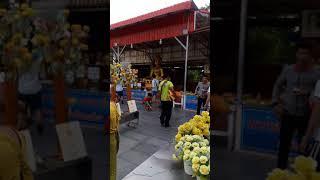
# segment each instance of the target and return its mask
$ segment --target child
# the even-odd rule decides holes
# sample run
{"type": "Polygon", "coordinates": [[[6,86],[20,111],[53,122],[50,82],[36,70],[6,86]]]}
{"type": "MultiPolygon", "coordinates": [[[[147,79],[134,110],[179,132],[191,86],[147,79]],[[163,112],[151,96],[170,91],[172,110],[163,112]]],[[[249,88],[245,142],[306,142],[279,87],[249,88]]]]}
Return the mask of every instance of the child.
{"type": "Polygon", "coordinates": [[[146,97],[145,97],[143,101],[144,107],[146,111],[152,111],[152,105],[151,107],[152,101],[152,93],[148,93],[146,97]]]}

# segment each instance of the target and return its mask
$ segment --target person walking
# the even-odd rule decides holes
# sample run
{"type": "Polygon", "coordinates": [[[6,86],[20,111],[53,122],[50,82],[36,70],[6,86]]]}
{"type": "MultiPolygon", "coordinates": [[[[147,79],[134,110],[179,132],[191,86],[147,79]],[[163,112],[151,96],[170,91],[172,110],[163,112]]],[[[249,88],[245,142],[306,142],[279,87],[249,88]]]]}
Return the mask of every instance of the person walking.
{"type": "Polygon", "coordinates": [[[172,92],[174,91],[173,87],[174,87],[173,83],[170,81],[170,77],[168,75],[164,75],[163,77],[164,79],[159,85],[160,96],[161,104],[161,113],[160,120],[161,126],[168,127],[170,127],[169,120],[170,122],[172,111],[173,105],[172,92]]]}
{"type": "Polygon", "coordinates": [[[117,176],[117,155],[119,148],[119,130],[120,114],[118,111],[116,103],[116,99],[111,99],[110,102],[110,180],[116,180],[117,176]]]}
{"type": "Polygon", "coordinates": [[[197,115],[200,115],[200,111],[202,107],[206,102],[207,98],[207,93],[210,86],[210,84],[208,80],[207,76],[203,76],[202,81],[198,83],[198,84],[195,90],[195,93],[198,99],[197,108],[197,115]]]}
{"type": "Polygon", "coordinates": [[[316,83],[319,78],[319,72],[315,68],[313,64],[313,59],[311,53],[311,46],[304,44],[298,44],[296,52],[296,64],[288,66],[284,69],[276,81],[273,89],[272,104],[274,111],[280,120],[280,142],[278,156],[278,168],[282,169],[286,169],[288,164],[288,157],[294,132],[298,130],[298,139],[299,143],[304,135],[308,124],[310,113],[309,99],[316,83]]]}
{"type": "Polygon", "coordinates": [[[152,84],[152,90],[153,102],[157,101],[156,100],[157,94],[158,94],[159,80],[155,78],[155,75],[153,75],[152,84]]]}

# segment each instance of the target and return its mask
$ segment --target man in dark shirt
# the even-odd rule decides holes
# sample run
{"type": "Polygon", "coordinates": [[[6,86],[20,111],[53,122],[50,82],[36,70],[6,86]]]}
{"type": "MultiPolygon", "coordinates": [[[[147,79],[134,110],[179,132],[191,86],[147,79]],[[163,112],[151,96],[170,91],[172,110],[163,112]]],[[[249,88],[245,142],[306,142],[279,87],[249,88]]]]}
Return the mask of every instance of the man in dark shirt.
{"type": "Polygon", "coordinates": [[[300,44],[297,46],[296,57],[296,64],[286,67],[281,74],[277,80],[274,86],[273,93],[273,105],[275,113],[276,113],[281,121],[280,132],[280,143],[278,157],[278,168],[285,169],[287,168],[288,161],[288,157],[294,132],[297,130],[298,132],[298,140],[300,141],[302,136],[304,136],[308,123],[310,112],[309,100],[316,83],[319,78],[319,73],[316,69],[313,64],[313,59],[311,53],[311,46],[307,44],[300,44]]]}
{"type": "Polygon", "coordinates": [[[210,86],[210,84],[207,77],[205,76],[203,76],[202,81],[198,83],[198,84],[196,88],[195,93],[196,94],[198,98],[197,111],[197,115],[200,115],[200,113],[202,106],[206,103],[207,97],[207,93],[210,86]]]}

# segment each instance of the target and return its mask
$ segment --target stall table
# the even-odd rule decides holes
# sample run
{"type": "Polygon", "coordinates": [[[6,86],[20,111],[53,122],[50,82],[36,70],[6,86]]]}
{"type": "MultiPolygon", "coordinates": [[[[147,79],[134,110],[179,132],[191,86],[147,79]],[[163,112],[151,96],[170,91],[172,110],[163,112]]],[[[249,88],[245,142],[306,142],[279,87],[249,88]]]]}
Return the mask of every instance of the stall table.
{"type": "MultiPolygon", "coordinates": [[[[189,110],[196,111],[197,107],[197,97],[194,95],[186,95],[186,110],[189,110]]],[[[131,91],[132,99],[138,101],[143,101],[143,100],[146,95],[146,91],[142,90],[134,89],[132,90],[131,91]]],[[[124,95],[126,98],[126,91],[124,91],[124,95]]]]}

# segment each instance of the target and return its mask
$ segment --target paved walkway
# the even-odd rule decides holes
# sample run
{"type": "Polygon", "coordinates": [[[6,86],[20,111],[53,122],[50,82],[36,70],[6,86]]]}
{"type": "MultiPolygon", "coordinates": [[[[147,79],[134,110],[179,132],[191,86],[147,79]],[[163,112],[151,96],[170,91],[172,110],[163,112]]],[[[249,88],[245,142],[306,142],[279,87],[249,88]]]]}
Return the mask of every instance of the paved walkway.
{"type": "Polygon", "coordinates": [[[183,123],[188,120],[194,116],[194,112],[188,111],[183,111],[177,108],[173,111],[172,117],[170,123],[171,127],[167,128],[161,127],[159,118],[160,114],[160,110],[156,108],[151,112],[145,112],[139,102],[137,102],[140,113],[140,124],[136,129],[132,128],[126,126],[126,124],[121,125],[120,132],[120,145],[118,155],[118,179],[120,180],[132,171],[156,152],[160,149],[164,147],[169,145],[173,142],[175,135],[177,131],[177,126],[183,123]]]}
{"type": "MultiPolygon", "coordinates": [[[[138,105],[138,109],[140,109],[140,125],[135,129],[127,127],[125,124],[121,126],[120,133],[120,147],[118,157],[118,179],[120,180],[130,173],[159,150],[173,142],[173,139],[177,130],[177,126],[193,117],[195,113],[190,111],[182,111],[177,108],[173,113],[171,121],[172,127],[167,129],[160,126],[159,119],[160,113],[159,109],[149,112],[144,111],[140,105],[138,105]]],[[[212,160],[214,161],[213,179],[222,180],[237,180],[241,179],[250,180],[262,180],[266,178],[268,172],[269,172],[275,167],[276,163],[275,158],[268,155],[260,155],[248,152],[229,152],[225,146],[225,143],[219,143],[214,143],[212,160]]]]}
{"type": "MultiPolygon", "coordinates": [[[[82,126],[82,129],[87,150],[89,156],[92,160],[92,180],[96,180],[107,179],[107,161],[106,163],[107,158],[107,154],[106,137],[103,133],[103,126],[97,126],[93,125],[91,126],[82,126]]],[[[51,124],[47,124],[45,131],[44,136],[38,136],[34,129],[31,131],[34,136],[33,143],[41,157],[50,157],[57,153],[57,142],[58,142],[56,133],[54,128],[51,124]]]]}

